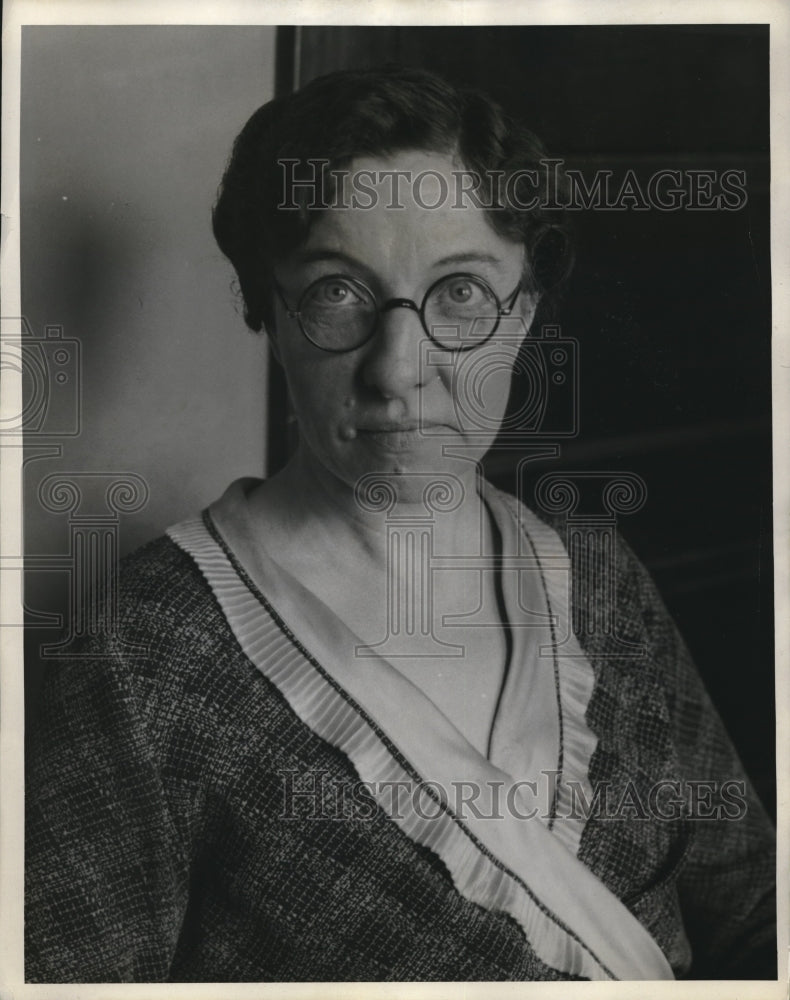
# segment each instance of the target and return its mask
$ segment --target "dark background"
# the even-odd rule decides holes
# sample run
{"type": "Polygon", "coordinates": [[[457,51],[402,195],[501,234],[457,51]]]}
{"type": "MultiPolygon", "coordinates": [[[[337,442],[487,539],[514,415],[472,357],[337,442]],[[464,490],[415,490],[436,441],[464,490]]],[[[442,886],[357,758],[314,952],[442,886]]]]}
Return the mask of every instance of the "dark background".
{"type": "MultiPolygon", "coordinates": [[[[433,69],[454,82],[483,89],[542,138],[550,152],[590,179],[600,167],[620,178],[632,167],[643,182],[658,169],[745,170],[748,202],[738,211],[585,211],[574,213],[578,261],[559,312],[562,334],[579,343],[580,415],[578,436],[563,442],[559,459],[534,465],[533,481],[546,470],[632,472],[647,485],[647,502],[639,512],[619,518],[618,528],[653,574],[765,804],[775,810],[771,425],[769,199],[769,66],[767,25],[708,26],[423,28],[285,27],[278,30],[276,80],[279,93],[334,69],[396,63],[433,69]]],[[[286,452],[284,388],[276,365],[271,375],[270,471],[281,463],[286,452]]],[[[486,460],[489,479],[511,491],[518,453],[499,448],[486,460]]]]}

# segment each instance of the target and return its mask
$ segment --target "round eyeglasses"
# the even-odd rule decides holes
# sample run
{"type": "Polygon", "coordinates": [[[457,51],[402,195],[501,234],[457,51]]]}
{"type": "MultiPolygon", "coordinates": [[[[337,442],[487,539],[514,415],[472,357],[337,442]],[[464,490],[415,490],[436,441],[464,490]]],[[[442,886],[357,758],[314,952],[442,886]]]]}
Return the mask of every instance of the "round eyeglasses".
{"type": "Polygon", "coordinates": [[[466,273],[455,273],[440,278],[427,289],[420,307],[411,299],[393,298],[380,305],[369,287],[356,278],[341,274],[325,275],[309,285],[300,297],[296,310],[289,306],[279,285],[275,281],[275,286],[289,317],[297,320],[304,336],[320,350],[338,353],[352,351],[362,346],[372,338],[378,326],[380,315],[395,308],[407,308],[417,312],[427,336],[439,347],[449,351],[467,351],[479,347],[491,338],[498,326],[501,318],[511,314],[522,286],[520,281],[503,305],[490,285],[480,277],[466,273]]]}

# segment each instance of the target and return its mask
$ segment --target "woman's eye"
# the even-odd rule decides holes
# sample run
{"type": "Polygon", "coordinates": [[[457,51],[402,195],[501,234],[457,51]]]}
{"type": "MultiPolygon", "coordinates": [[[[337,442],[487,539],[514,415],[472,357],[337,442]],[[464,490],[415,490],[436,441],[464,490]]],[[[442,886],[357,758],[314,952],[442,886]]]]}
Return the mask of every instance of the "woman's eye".
{"type": "Polygon", "coordinates": [[[321,284],[314,288],[309,298],[316,305],[328,307],[344,307],[360,305],[363,301],[361,294],[350,284],[341,280],[333,280],[321,284]]]}
{"type": "Polygon", "coordinates": [[[349,290],[345,285],[339,284],[324,286],[324,295],[327,300],[333,303],[344,301],[349,294],[349,290]]]}
{"type": "Polygon", "coordinates": [[[467,302],[474,297],[475,289],[475,285],[468,281],[455,281],[448,286],[448,293],[451,299],[457,303],[462,304],[467,302]]]}
{"type": "Polygon", "coordinates": [[[455,278],[440,286],[437,291],[436,296],[437,304],[441,304],[445,309],[454,310],[466,310],[481,307],[491,298],[487,293],[485,287],[469,278],[455,278]]]}

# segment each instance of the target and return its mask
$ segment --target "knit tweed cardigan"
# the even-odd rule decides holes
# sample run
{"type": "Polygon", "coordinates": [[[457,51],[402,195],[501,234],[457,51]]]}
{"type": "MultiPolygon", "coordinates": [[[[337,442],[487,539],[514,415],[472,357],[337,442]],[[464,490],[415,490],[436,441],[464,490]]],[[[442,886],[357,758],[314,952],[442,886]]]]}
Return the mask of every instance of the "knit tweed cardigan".
{"type": "MultiPolygon", "coordinates": [[[[374,804],[343,793],[358,777],[348,759],[304,724],[272,683],[246,658],[208,584],[191,558],[169,538],[159,538],[123,561],[120,579],[118,628],[88,640],[81,657],[48,668],[40,725],[27,759],[26,976],[29,982],[182,982],[438,980],[442,981],[551,980],[572,978],[540,961],[517,922],[503,912],[487,910],[460,895],[438,855],[414,842],[374,804]],[[321,801],[297,814],[286,811],[284,775],[309,778],[319,772],[321,801]]],[[[585,721],[599,741],[590,763],[590,783],[608,782],[614,800],[632,783],[647,801],[649,788],[661,780],[746,780],[747,810],[739,820],[647,819],[628,809],[615,820],[591,813],[583,831],[577,857],[620,899],[656,940],[679,978],[775,978],[774,833],[671,621],[645,571],[622,542],[617,547],[616,603],[619,636],[651,651],[643,660],[623,659],[592,621],[605,599],[595,551],[571,554],[578,581],[574,622],[596,678],[585,721]]]]}

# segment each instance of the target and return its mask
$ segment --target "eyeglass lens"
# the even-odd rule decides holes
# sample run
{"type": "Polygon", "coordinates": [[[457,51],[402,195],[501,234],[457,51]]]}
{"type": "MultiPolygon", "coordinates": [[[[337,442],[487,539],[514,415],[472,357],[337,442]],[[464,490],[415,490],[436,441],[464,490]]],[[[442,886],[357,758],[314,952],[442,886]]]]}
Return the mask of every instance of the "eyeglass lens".
{"type": "MultiPolygon", "coordinates": [[[[331,276],[314,282],[305,292],[299,305],[299,315],[305,334],[318,346],[328,350],[347,350],[360,345],[369,339],[378,321],[378,306],[370,291],[361,283],[342,276],[331,276]]],[[[482,280],[470,275],[450,275],[435,284],[429,291],[423,305],[424,325],[436,342],[449,350],[466,349],[484,341],[490,336],[498,321],[499,304],[493,292],[482,280]]]]}

